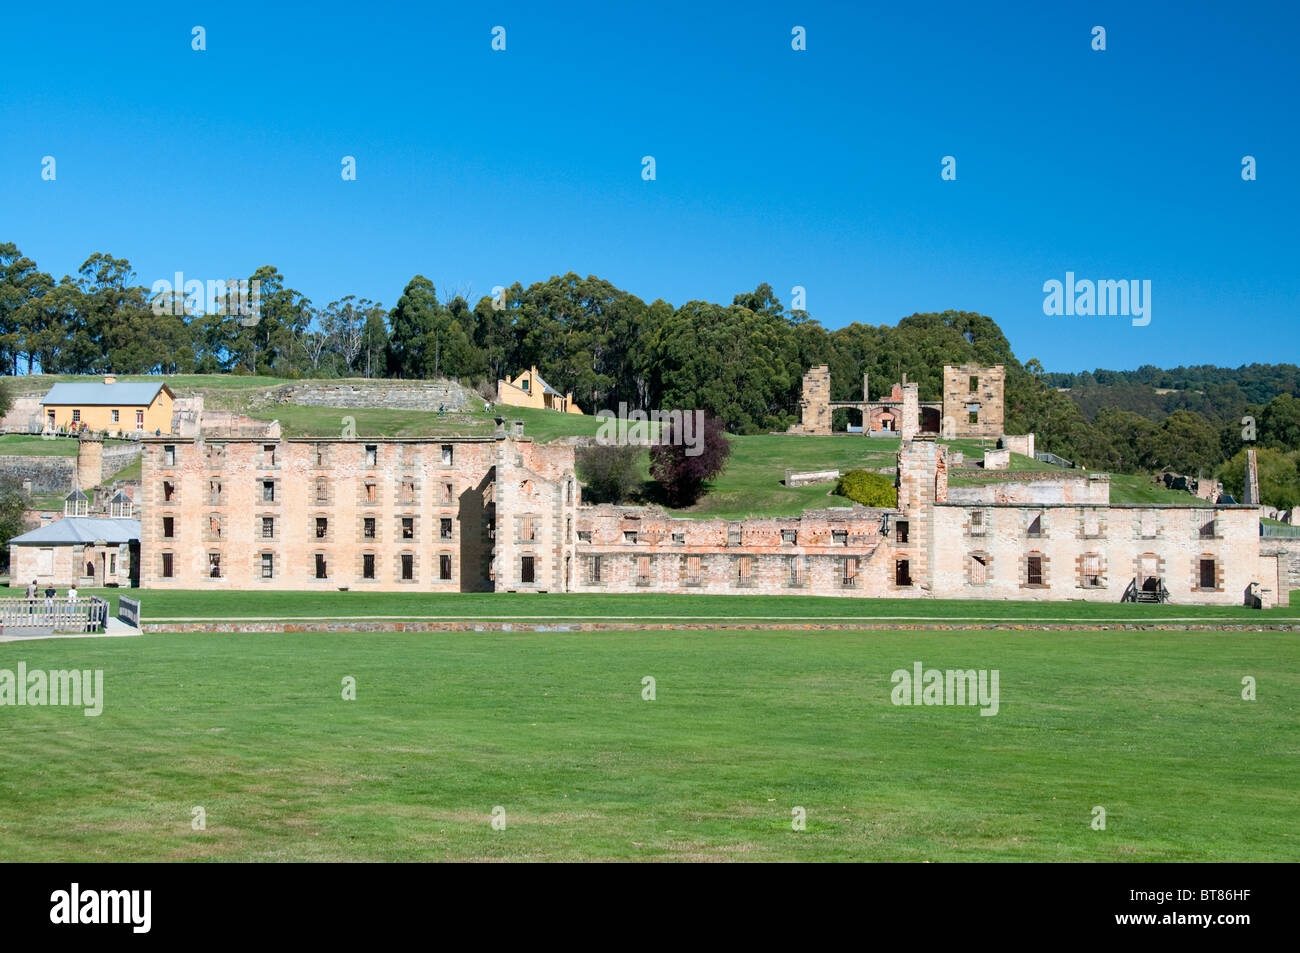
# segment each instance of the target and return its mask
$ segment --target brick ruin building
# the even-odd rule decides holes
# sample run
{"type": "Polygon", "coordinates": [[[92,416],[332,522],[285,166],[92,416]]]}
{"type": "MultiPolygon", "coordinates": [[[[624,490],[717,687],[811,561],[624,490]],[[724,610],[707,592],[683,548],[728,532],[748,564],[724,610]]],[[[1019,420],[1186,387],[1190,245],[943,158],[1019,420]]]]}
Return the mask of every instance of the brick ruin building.
{"type": "Polygon", "coordinates": [[[659,510],[605,506],[579,508],[574,591],[749,592],[884,597],[1115,601],[1159,592],[1174,603],[1215,605],[1286,604],[1288,590],[1277,555],[1261,555],[1257,506],[1111,505],[1105,475],[1079,474],[949,490],[947,451],[930,437],[904,441],[899,452],[898,500],[896,509],[849,508],[807,512],[798,517],[707,521],[672,517],[659,510]]]}
{"type": "Polygon", "coordinates": [[[140,580],[148,588],[402,591],[691,592],[1038,600],[1118,601],[1142,592],[1178,603],[1216,605],[1285,604],[1288,590],[1278,552],[1261,553],[1258,507],[1241,505],[1113,505],[1104,474],[1021,475],[986,486],[948,487],[949,453],[930,436],[903,439],[898,455],[898,501],[893,509],[853,507],[806,512],[794,518],[682,519],[655,508],[581,505],[572,445],[538,443],[500,432],[494,437],[409,439],[147,439],[144,446],[140,580]]]}
{"type": "Polygon", "coordinates": [[[984,366],[970,363],[962,365],[944,365],[942,402],[924,402],[919,399],[919,386],[906,380],[893,384],[889,397],[876,400],[869,399],[869,378],[864,374],[861,400],[833,401],[828,364],[811,367],[803,378],[800,423],[791,426],[787,432],[808,435],[831,435],[834,409],[857,410],[861,416],[863,435],[899,435],[908,440],[916,434],[940,434],[950,438],[1002,438],[1004,425],[1005,365],[984,366]]]}
{"type": "Polygon", "coordinates": [[[501,437],[414,439],[148,439],[143,451],[141,583],[150,588],[192,588],[403,591],[564,591],[572,562],[578,491],[572,447],[501,437]]]}

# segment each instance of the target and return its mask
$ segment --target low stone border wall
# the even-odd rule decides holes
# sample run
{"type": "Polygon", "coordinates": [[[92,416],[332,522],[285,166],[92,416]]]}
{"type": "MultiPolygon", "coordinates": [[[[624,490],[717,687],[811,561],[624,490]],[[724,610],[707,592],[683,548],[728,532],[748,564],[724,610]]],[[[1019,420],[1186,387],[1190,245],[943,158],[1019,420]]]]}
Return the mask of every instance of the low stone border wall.
{"type": "Polygon", "coordinates": [[[955,468],[949,471],[949,479],[975,479],[1032,482],[1084,482],[1090,479],[1095,479],[1109,481],[1109,474],[1078,470],[1067,471],[1007,470],[989,470],[978,468],[955,468]]]}
{"type": "Polygon", "coordinates": [[[242,622],[234,620],[228,622],[163,622],[143,623],[144,633],[272,633],[305,632],[370,633],[397,632],[553,632],[640,631],[887,631],[997,631],[1038,631],[1047,632],[1094,631],[1213,631],[1236,632],[1269,631],[1300,631],[1300,622],[1259,623],[1255,622],[1157,623],[1034,623],[944,622],[778,623],[629,623],[607,622],[539,623],[451,621],[424,621],[418,622],[347,620],[324,622],[242,622]]]}
{"type": "Polygon", "coordinates": [[[785,473],[784,485],[788,487],[802,486],[817,483],[833,482],[839,479],[841,474],[838,469],[815,471],[797,472],[787,469],[785,473]]]}
{"type": "Polygon", "coordinates": [[[486,401],[468,388],[449,380],[412,381],[362,380],[340,381],[303,381],[279,386],[265,395],[269,400],[300,405],[345,408],[369,408],[436,411],[442,405],[448,412],[457,412],[486,401]]]}

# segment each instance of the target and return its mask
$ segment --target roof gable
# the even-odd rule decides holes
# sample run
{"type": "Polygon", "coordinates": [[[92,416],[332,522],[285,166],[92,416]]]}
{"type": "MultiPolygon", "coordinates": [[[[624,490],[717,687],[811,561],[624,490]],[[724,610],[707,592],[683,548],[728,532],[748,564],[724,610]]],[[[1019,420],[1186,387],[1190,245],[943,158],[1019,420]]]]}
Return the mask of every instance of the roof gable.
{"type": "Polygon", "coordinates": [[[175,395],[165,383],[132,383],[75,382],[55,384],[41,401],[43,406],[149,406],[162,391],[174,399],[175,395]]]}
{"type": "Polygon", "coordinates": [[[137,519],[70,516],[55,520],[43,526],[10,539],[9,544],[43,544],[47,545],[85,543],[92,543],[98,540],[117,544],[138,541],[140,537],[140,523],[137,519]]]}

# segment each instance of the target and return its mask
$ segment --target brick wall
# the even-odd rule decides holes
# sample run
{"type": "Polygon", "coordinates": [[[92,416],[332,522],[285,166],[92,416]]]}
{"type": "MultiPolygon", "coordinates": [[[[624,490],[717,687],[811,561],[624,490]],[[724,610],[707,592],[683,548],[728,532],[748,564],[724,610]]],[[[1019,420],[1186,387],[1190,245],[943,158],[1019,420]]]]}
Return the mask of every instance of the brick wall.
{"type": "Polygon", "coordinates": [[[1057,473],[967,470],[953,473],[956,477],[977,476],[982,485],[950,487],[948,499],[957,502],[1019,503],[1109,503],[1110,475],[1068,471],[1057,473]]]}
{"type": "Polygon", "coordinates": [[[879,559],[889,510],[862,508],[808,512],[799,517],[737,520],[699,520],[670,517],[662,509],[597,506],[578,510],[576,561],[572,590],[590,592],[633,592],[637,591],[788,594],[855,596],[881,595],[883,573],[879,559]]]}
{"type": "MultiPolygon", "coordinates": [[[[494,589],[492,554],[505,526],[497,505],[498,490],[510,505],[535,507],[546,543],[555,542],[555,516],[539,507],[558,495],[547,474],[572,471],[572,447],[535,447],[532,442],[490,438],[221,440],[146,439],[141,492],[142,584],[158,588],[295,589],[359,589],[379,591],[481,591],[494,589]],[[508,482],[497,487],[498,463],[504,457],[508,482]],[[529,471],[521,461],[544,472],[529,471]]],[[[539,579],[555,580],[556,549],[540,552],[539,579]]]]}
{"type": "Polygon", "coordinates": [[[947,543],[937,551],[933,582],[936,594],[954,597],[996,599],[1118,601],[1131,581],[1148,574],[1162,578],[1174,604],[1243,605],[1250,582],[1261,582],[1257,509],[1247,507],[1111,506],[987,504],[950,502],[935,506],[935,533],[947,543]],[[971,582],[977,560],[990,559],[982,585],[971,582]],[[1212,585],[1201,586],[1201,560],[1211,560],[1212,585]],[[1031,581],[1031,558],[1041,573],[1041,580],[1031,581]],[[1212,524],[1212,533],[1204,534],[1201,529],[1212,524]]]}

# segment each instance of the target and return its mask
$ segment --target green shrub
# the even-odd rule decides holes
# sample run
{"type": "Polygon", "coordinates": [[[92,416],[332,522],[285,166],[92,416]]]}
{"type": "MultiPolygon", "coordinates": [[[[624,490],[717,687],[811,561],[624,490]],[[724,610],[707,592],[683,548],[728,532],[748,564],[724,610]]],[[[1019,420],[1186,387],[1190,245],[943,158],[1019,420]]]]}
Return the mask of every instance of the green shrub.
{"type": "Polygon", "coordinates": [[[863,505],[875,507],[895,507],[897,503],[897,492],[892,479],[881,474],[863,470],[852,470],[842,475],[837,484],[835,493],[863,505]]]}

